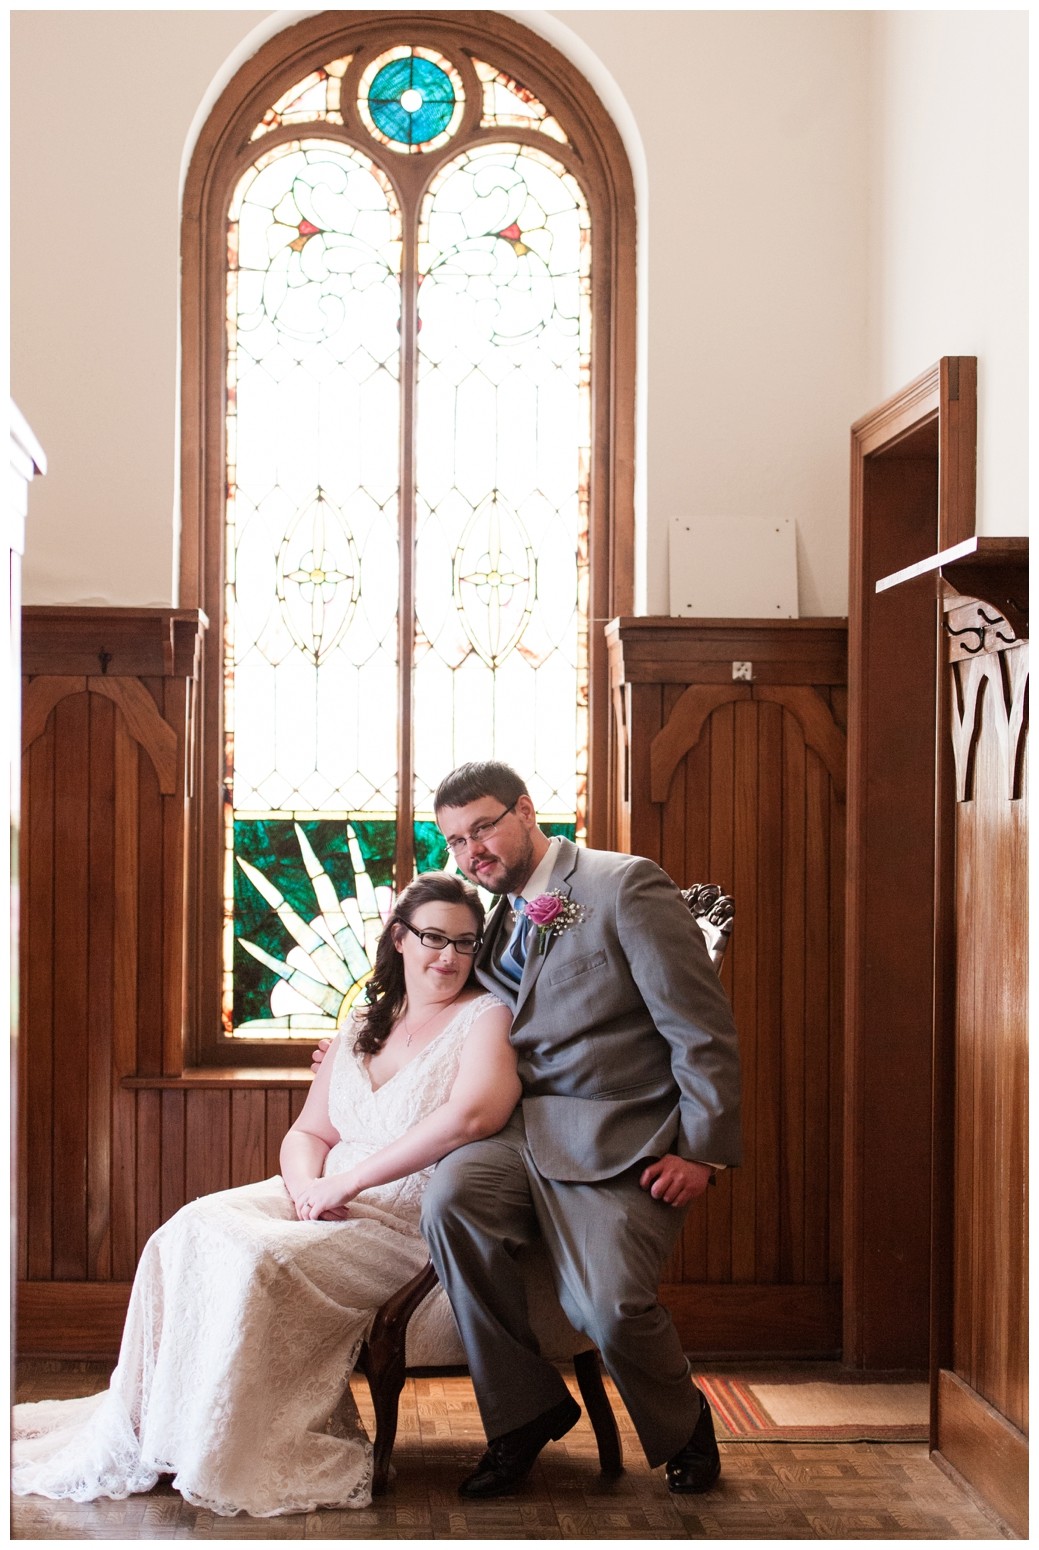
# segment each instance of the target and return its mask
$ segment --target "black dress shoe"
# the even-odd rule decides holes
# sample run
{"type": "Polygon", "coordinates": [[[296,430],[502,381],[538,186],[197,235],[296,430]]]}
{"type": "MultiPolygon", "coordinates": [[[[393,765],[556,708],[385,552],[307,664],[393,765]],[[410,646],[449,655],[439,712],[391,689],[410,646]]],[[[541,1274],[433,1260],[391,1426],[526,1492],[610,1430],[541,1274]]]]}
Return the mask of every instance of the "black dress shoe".
{"type": "Polygon", "coordinates": [[[572,1428],[581,1415],[580,1407],[568,1396],[555,1406],[521,1426],[491,1441],[474,1472],[461,1483],[458,1489],[460,1496],[471,1499],[486,1499],[511,1494],[516,1491],[528,1474],[539,1453],[548,1441],[560,1438],[572,1428]]]}
{"type": "Polygon", "coordinates": [[[707,1398],[700,1392],[701,1412],[695,1428],[687,1444],[665,1464],[665,1476],[668,1489],[673,1493],[696,1494],[709,1490],[720,1476],[720,1458],[714,1432],[712,1413],[707,1398]]]}

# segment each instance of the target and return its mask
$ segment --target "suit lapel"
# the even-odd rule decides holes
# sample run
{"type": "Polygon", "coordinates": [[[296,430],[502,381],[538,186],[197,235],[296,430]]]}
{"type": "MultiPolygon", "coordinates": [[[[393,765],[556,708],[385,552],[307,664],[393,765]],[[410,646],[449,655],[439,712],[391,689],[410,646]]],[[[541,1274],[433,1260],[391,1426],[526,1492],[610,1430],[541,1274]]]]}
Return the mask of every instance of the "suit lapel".
{"type": "MultiPolygon", "coordinates": [[[[516,1015],[520,1012],[530,994],[553,944],[554,934],[550,935],[542,950],[535,927],[529,939],[528,953],[516,1004],[516,1015]]],[[[575,870],[580,852],[575,844],[565,838],[560,841],[558,848],[559,852],[552,870],[547,891],[558,890],[568,898],[571,894],[571,877],[575,870]]]]}

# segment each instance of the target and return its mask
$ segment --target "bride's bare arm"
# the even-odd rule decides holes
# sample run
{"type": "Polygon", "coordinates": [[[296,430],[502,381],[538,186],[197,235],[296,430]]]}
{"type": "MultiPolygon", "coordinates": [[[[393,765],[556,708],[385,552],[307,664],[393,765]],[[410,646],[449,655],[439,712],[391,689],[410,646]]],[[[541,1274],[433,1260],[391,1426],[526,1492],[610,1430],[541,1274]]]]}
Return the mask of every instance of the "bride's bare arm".
{"type": "Polygon", "coordinates": [[[507,1038],[512,1016],[505,1006],[498,1004],[478,1016],[463,1045],[458,1072],[446,1101],[391,1144],[383,1148],[346,1173],[316,1180],[296,1200],[299,1217],[319,1217],[336,1208],[341,1208],[362,1191],[426,1168],[460,1145],[498,1132],[511,1114],[521,1094],[515,1052],[507,1038]]]}
{"type": "MultiPolygon", "coordinates": [[[[303,1109],[283,1140],[280,1153],[281,1174],[287,1189],[298,1209],[298,1196],[302,1190],[320,1176],[328,1151],[340,1139],[329,1118],[329,1091],[334,1058],[323,1061],[310,1087],[303,1109]]],[[[330,1058],[334,1055],[334,1048],[328,1051],[330,1058]]]]}

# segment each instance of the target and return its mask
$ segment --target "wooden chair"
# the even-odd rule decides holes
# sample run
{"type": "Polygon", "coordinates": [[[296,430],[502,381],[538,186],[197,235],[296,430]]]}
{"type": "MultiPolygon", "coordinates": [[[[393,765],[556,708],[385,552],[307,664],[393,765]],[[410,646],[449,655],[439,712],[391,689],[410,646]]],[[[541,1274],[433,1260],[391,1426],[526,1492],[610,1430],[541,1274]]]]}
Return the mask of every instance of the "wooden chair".
{"type": "MultiPolygon", "coordinates": [[[[375,1415],[373,1495],[387,1490],[391,1454],[397,1431],[400,1397],[408,1370],[416,1368],[464,1366],[466,1359],[449,1304],[431,1261],[412,1279],[396,1291],[378,1310],[357,1361],[369,1384],[375,1415]]],[[[615,1476],[623,1468],[620,1438],[604,1385],[598,1352],[586,1338],[573,1329],[557,1301],[544,1249],[537,1243],[516,1258],[525,1283],[530,1320],[544,1355],[551,1361],[572,1361],[582,1400],[595,1435],[602,1473],[615,1476]]],[[[734,902],[715,885],[694,885],[681,893],[703,932],[713,965],[719,972],[733,927],[734,902]]]]}

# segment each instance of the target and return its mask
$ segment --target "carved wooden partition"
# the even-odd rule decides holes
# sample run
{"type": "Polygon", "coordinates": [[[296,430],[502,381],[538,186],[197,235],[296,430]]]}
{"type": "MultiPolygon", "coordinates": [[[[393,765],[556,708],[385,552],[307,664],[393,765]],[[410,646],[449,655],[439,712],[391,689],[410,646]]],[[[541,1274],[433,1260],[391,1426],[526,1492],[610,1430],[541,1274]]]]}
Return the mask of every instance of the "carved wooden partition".
{"type": "Polygon", "coordinates": [[[736,899],[736,926],[723,973],[740,1034],[744,1091],[744,1165],[726,1174],[692,1211],[662,1289],[688,1350],[835,1354],[840,1348],[842,1070],[841,1023],[843,950],[846,632],[842,621],[704,621],[621,618],[607,627],[618,737],[615,752],[616,846],[657,860],[681,884],[717,882],[736,899]]]}
{"type": "Polygon", "coordinates": [[[129,1287],[143,1242],[179,1206],[199,1193],[272,1174],[282,1134],[302,1104],[307,1074],[183,1076],[186,841],[194,693],[204,615],[179,611],[27,608],[23,620],[23,755],[18,1153],[17,1334],[19,1349],[69,1354],[110,1353],[117,1348],[129,1287]]]}
{"type": "Polygon", "coordinates": [[[945,1072],[946,1189],[952,1179],[951,1221],[944,1264],[937,1267],[945,1292],[947,1317],[935,1360],[936,1448],[1023,1536],[1027,1537],[1028,1444],[1028,1172],[1027,975],[1028,927],[1026,773],[1028,668],[1027,621],[1027,540],[978,540],[958,559],[943,566],[947,737],[953,749],[950,790],[945,817],[955,839],[951,888],[955,974],[955,1012],[939,1057],[945,1072]]]}

